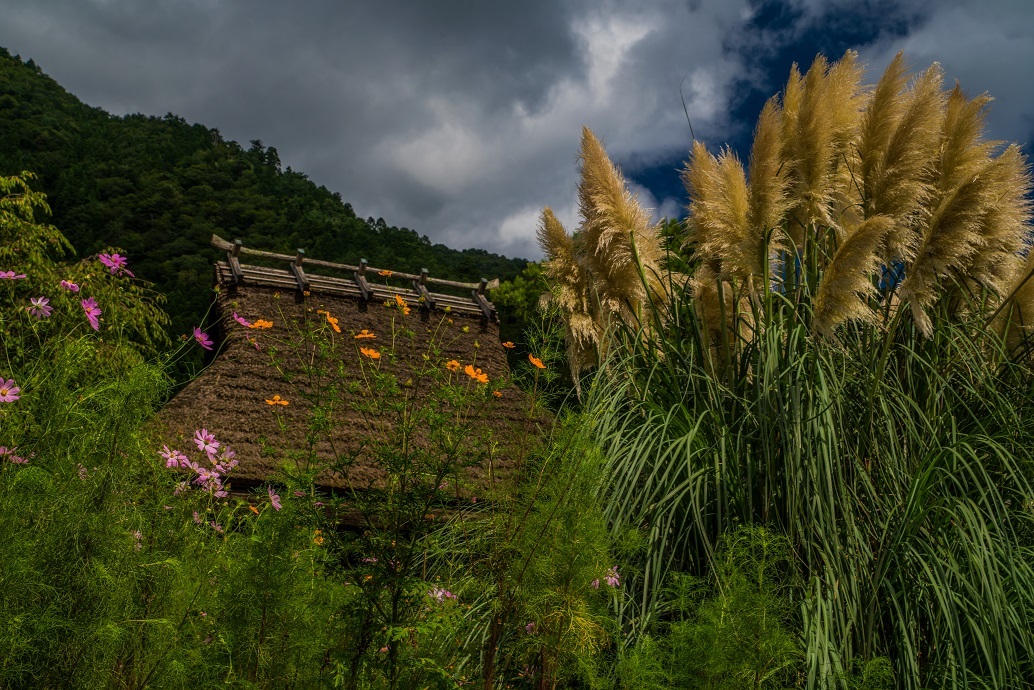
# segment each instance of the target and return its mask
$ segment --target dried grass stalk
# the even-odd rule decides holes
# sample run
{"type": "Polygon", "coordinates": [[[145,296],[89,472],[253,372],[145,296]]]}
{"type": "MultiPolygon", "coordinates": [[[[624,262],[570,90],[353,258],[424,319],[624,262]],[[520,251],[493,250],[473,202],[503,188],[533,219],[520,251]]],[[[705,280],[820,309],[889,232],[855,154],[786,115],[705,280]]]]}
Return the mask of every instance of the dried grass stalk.
{"type": "Polygon", "coordinates": [[[687,243],[693,245],[698,256],[710,265],[722,277],[741,274],[749,263],[742,260],[741,248],[747,241],[748,194],[745,174],[738,160],[730,151],[724,151],[720,157],[712,156],[701,142],[694,141],[691,161],[683,171],[682,178],[690,198],[687,243]]]}
{"type": "Polygon", "coordinates": [[[746,227],[742,238],[739,243],[739,251],[746,274],[763,277],[767,267],[785,247],[781,229],[782,222],[788,206],[786,195],[786,178],[782,163],[782,113],[777,100],[774,96],[764,105],[755,130],[750,159],[746,227]]]}
{"type": "Polygon", "coordinates": [[[835,181],[841,169],[840,165],[851,143],[860,116],[859,105],[862,71],[857,62],[857,54],[850,50],[831,67],[823,56],[817,57],[800,83],[792,71],[784,102],[792,98],[800,102],[793,117],[784,122],[784,145],[786,161],[790,169],[790,197],[793,201],[790,216],[789,236],[798,249],[804,246],[804,234],[807,228],[816,225],[837,228],[839,219],[833,208],[836,192],[835,181]],[[802,93],[797,94],[798,85],[802,93]]]}
{"type": "Polygon", "coordinates": [[[982,240],[967,269],[967,278],[1004,297],[1010,287],[1010,282],[1023,260],[1017,254],[1023,249],[1031,231],[1032,209],[1031,197],[1032,187],[1031,171],[1019,147],[1012,143],[984,169],[983,176],[986,181],[987,192],[978,230],[982,240]]]}
{"type": "Polygon", "coordinates": [[[887,234],[894,228],[895,218],[880,215],[871,217],[847,234],[822,277],[815,304],[814,328],[820,335],[831,336],[837,326],[852,318],[871,322],[875,315],[870,305],[870,301],[875,292],[873,275],[880,264],[879,250],[887,234]]]}
{"type": "Polygon", "coordinates": [[[650,213],[640,206],[636,197],[628,191],[625,181],[607,155],[603,146],[588,127],[583,127],[581,152],[582,172],[579,187],[579,205],[583,220],[576,250],[591,275],[601,303],[609,311],[618,313],[627,324],[642,321],[649,294],[643,284],[644,275],[655,294],[661,295],[660,284],[662,250],[656,228],[650,224],[650,213]]]}

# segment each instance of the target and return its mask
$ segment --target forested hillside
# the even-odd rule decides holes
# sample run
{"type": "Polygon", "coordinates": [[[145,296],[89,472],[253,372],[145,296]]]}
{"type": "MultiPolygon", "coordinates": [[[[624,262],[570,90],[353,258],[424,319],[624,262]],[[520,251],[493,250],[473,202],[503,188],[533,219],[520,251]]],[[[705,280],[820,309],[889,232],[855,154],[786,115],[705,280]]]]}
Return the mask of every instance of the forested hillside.
{"type": "Polygon", "coordinates": [[[247,149],[222,137],[218,130],[187,122],[177,115],[117,117],[84,104],[46,75],[31,59],[25,62],[0,47],[0,176],[32,171],[39,175],[39,188],[47,193],[53,212],[52,222],[67,236],[81,257],[113,245],[126,251],[136,276],[151,281],[167,296],[173,333],[182,333],[200,321],[210,302],[210,293],[197,287],[210,285],[216,252],[207,246],[212,233],[243,240],[248,247],[291,251],[302,246],[311,257],[350,263],[366,257],[372,264],[413,272],[425,267],[434,275],[472,281],[482,276],[506,279],[516,276],[527,262],[473,249],[458,251],[432,242],[412,230],[389,225],[382,219],[360,219],[340,195],[309,181],[304,173],[282,168],[276,149],[253,140],[247,149]]]}

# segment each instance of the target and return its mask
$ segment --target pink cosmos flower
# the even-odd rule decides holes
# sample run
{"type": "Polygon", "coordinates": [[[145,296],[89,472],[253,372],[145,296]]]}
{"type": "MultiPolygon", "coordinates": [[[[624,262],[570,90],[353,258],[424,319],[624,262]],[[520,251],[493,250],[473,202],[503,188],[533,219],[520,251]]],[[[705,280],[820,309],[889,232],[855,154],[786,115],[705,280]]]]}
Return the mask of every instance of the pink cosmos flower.
{"type": "Polygon", "coordinates": [[[79,293],[80,287],[75,283],[67,280],[63,280],[60,282],[60,286],[67,291],[74,293],[79,293]]]}
{"type": "Polygon", "coordinates": [[[526,624],[525,628],[526,632],[530,634],[534,632],[537,626],[536,626],[535,622],[530,622],[526,624]]]}
{"type": "Polygon", "coordinates": [[[31,298],[31,305],[28,309],[29,313],[34,316],[41,319],[50,316],[53,310],[53,309],[49,304],[49,299],[43,296],[36,298],[31,298]]]}
{"type": "Polygon", "coordinates": [[[219,461],[215,465],[216,471],[220,473],[227,473],[236,467],[240,463],[235,457],[235,451],[229,448],[224,446],[219,456],[219,461]]]}
{"type": "Polygon", "coordinates": [[[14,280],[23,279],[27,278],[25,274],[18,274],[16,275],[14,271],[0,271],[0,279],[9,279],[14,280]]]}
{"type": "Polygon", "coordinates": [[[165,445],[160,453],[161,457],[166,461],[166,468],[173,468],[181,466],[184,461],[188,461],[188,458],[182,453],[177,450],[171,449],[166,445],[165,445]]]}
{"type": "Polygon", "coordinates": [[[87,299],[81,300],[81,305],[88,319],[91,326],[95,331],[99,331],[99,317],[103,312],[98,306],[94,298],[91,297],[87,299]]]}
{"type": "Polygon", "coordinates": [[[0,446],[0,460],[6,457],[11,463],[18,464],[23,464],[28,463],[26,459],[15,454],[17,449],[18,448],[13,447],[9,449],[4,446],[0,446]]]}
{"type": "Polygon", "coordinates": [[[5,381],[0,376],[0,402],[12,402],[17,401],[20,397],[20,388],[15,385],[15,381],[13,379],[5,381]]]}
{"type": "Polygon", "coordinates": [[[213,434],[209,433],[207,429],[202,429],[195,432],[194,442],[197,446],[199,451],[203,451],[208,455],[210,459],[216,454],[221,444],[215,438],[213,434]]]}
{"type": "Polygon", "coordinates": [[[617,571],[617,566],[612,566],[608,571],[605,577],[605,580],[608,585],[615,588],[620,586],[620,579],[619,575],[617,571]]]}
{"type": "Polygon", "coordinates": [[[253,324],[239,315],[234,311],[232,315],[234,320],[243,326],[251,328],[249,327],[253,324]]]}
{"type": "Polygon", "coordinates": [[[199,327],[195,327],[194,330],[193,336],[200,346],[207,350],[212,350],[213,342],[206,333],[202,332],[199,327]]]}
{"type": "Polygon", "coordinates": [[[268,492],[272,506],[276,511],[280,511],[282,507],[281,499],[276,493],[270,485],[268,488],[268,492]]]}
{"type": "Polygon", "coordinates": [[[118,275],[127,274],[131,277],[135,277],[133,273],[126,269],[127,262],[127,258],[116,253],[114,254],[99,254],[98,258],[109,270],[112,275],[118,275]]]}
{"type": "Polygon", "coordinates": [[[447,599],[457,600],[457,596],[445,589],[438,587],[434,587],[429,591],[428,595],[439,603],[443,603],[447,599]]]}
{"type": "Polygon", "coordinates": [[[595,579],[590,583],[593,588],[598,590],[600,585],[599,578],[595,579]]]}

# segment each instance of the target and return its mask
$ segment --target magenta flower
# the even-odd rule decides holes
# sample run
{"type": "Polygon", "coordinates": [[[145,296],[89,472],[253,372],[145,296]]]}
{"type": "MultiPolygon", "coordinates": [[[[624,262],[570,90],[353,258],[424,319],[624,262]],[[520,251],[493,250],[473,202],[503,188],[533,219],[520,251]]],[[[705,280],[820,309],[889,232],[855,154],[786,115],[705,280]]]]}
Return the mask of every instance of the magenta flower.
{"type": "Polygon", "coordinates": [[[114,254],[99,254],[98,258],[109,270],[112,275],[118,275],[127,274],[131,277],[135,277],[133,273],[126,269],[127,262],[127,258],[116,253],[114,254]]]}
{"type": "Polygon", "coordinates": [[[617,566],[612,566],[608,571],[605,577],[606,584],[610,586],[615,588],[620,586],[620,579],[619,575],[617,571],[617,566]]]}
{"type": "Polygon", "coordinates": [[[63,280],[60,282],[60,286],[67,291],[74,293],[79,293],[80,287],[75,283],[67,280],[63,280]]]}
{"type": "Polygon", "coordinates": [[[81,300],[81,305],[88,319],[91,326],[95,331],[99,331],[99,317],[103,312],[98,306],[94,298],[91,297],[87,299],[81,300]]]}
{"type": "Polygon", "coordinates": [[[9,449],[4,446],[0,446],[0,460],[6,457],[11,463],[18,464],[23,464],[28,463],[26,459],[15,454],[17,448],[13,447],[9,449]]]}
{"type": "Polygon", "coordinates": [[[280,511],[282,509],[281,498],[277,495],[272,486],[268,486],[268,492],[272,506],[276,511],[280,511]]]}
{"type": "Polygon", "coordinates": [[[199,451],[203,451],[208,455],[210,459],[216,454],[221,444],[215,438],[213,434],[209,433],[207,429],[202,429],[195,432],[194,442],[197,446],[199,451]]]}
{"type": "Polygon", "coordinates": [[[41,319],[50,316],[53,310],[53,309],[49,304],[49,299],[45,297],[39,297],[37,298],[31,298],[31,305],[28,309],[29,313],[34,316],[41,319]]]}
{"type": "Polygon", "coordinates": [[[18,274],[16,275],[14,271],[0,271],[0,279],[8,279],[12,280],[25,279],[27,275],[23,274],[18,274]]]}
{"type": "Polygon", "coordinates": [[[599,589],[600,583],[598,578],[596,579],[595,579],[591,582],[591,586],[595,589],[599,589]]]}
{"type": "Polygon", "coordinates": [[[15,381],[13,379],[5,381],[0,376],[0,402],[12,402],[17,401],[20,397],[20,388],[15,385],[15,381]]]}
{"type": "Polygon", "coordinates": [[[253,324],[239,315],[234,311],[232,315],[234,320],[243,326],[251,328],[249,327],[253,324]]]}
{"type": "Polygon", "coordinates": [[[189,463],[188,458],[182,453],[177,450],[171,449],[166,445],[165,445],[160,453],[161,457],[166,461],[166,468],[173,468],[183,466],[184,461],[189,463]]]}
{"type": "Polygon", "coordinates": [[[526,624],[525,628],[526,632],[530,634],[534,632],[537,626],[536,626],[535,622],[530,622],[526,624]]]}
{"type": "Polygon", "coordinates": [[[193,336],[200,346],[207,350],[212,350],[213,341],[209,338],[207,334],[201,331],[200,327],[195,327],[193,336]]]}
{"type": "Polygon", "coordinates": [[[443,603],[447,599],[457,600],[457,596],[445,589],[438,587],[434,587],[429,591],[428,595],[439,603],[443,603]]]}

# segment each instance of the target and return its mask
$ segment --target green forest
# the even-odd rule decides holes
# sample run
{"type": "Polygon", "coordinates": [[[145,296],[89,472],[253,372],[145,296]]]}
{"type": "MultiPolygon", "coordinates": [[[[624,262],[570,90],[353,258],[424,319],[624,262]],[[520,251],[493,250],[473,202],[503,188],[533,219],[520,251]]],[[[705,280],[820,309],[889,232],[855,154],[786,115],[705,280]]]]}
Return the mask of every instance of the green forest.
{"type": "Polygon", "coordinates": [[[212,263],[219,257],[208,245],[212,234],[243,241],[247,247],[291,253],[302,247],[310,257],[354,265],[363,257],[372,265],[416,274],[424,267],[433,275],[454,280],[512,279],[527,263],[476,249],[453,250],[407,228],[392,227],[383,219],[361,219],[341,196],[309,181],[304,173],[282,168],[276,149],[254,140],[245,148],[201,124],[191,124],[171,113],[163,117],[139,115],[114,116],[80,102],[30,61],[24,61],[0,47],[0,175],[17,175],[26,170],[38,175],[38,189],[48,195],[54,223],[70,241],[78,256],[92,255],[107,248],[118,248],[131,258],[136,276],[153,283],[166,300],[173,335],[185,333],[202,321],[211,300],[206,288],[213,284],[212,263]]]}
{"type": "Polygon", "coordinates": [[[275,151],[254,143],[247,151],[175,118],[114,118],[80,104],[29,64],[5,55],[3,156],[17,172],[0,177],[0,688],[225,688],[715,690],[925,690],[952,688],[1024,690],[1034,678],[1034,177],[1020,147],[984,136],[989,98],[948,86],[938,64],[912,74],[900,53],[872,84],[850,50],[835,62],[819,55],[803,73],[798,66],[759,112],[748,159],[694,142],[681,176],[690,200],[686,219],[653,222],[591,128],[580,132],[577,228],[565,228],[548,206],[540,215],[541,265],[440,248],[411,232],[357,219],[340,199],[277,164],[275,151]],[[246,432],[262,461],[277,468],[245,488],[233,486],[243,464],[216,418],[175,438],[159,422],[170,392],[183,384],[181,363],[215,346],[202,321],[212,295],[187,293],[212,281],[207,236],[220,229],[258,248],[305,248],[321,257],[400,264],[412,260],[458,278],[499,271],[504,344],[488,343],[455,313],[416,314],[399,296],[352,320],[273,294],[258,313],[234,314],[225,336],[268,371],[276,389],[250,392],[269,432],[246,432]],[[482,425],[496,400],[518,411],[507,424],[482,425]],[[508,349],[510,366],[488,367],[487,347],[508,349]],[[330,484],[358,467],[376,480],[330,484]],[[334,445],[342,430],[358,433],[357,448],[334,445]],[[455,354],[456,329],[471,341],[469,354],[455,354]],[[381,244],[413,250],[379,258],[381,244]]]}

